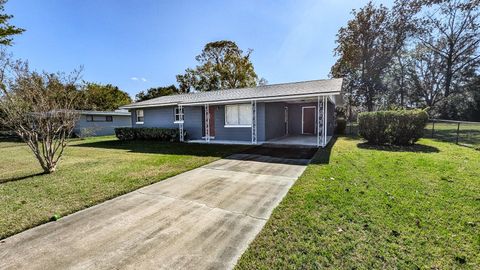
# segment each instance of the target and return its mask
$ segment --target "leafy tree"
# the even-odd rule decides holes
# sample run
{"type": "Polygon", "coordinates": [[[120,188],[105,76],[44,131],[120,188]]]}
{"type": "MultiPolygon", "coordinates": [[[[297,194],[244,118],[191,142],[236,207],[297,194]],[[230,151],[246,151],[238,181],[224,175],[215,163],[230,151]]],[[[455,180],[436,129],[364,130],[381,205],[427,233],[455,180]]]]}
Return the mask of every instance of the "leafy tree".
{"type": "Polygon", "coordinates": [[[332,68],[331,72],[334,77],[346,77],[348,86],[357,88],[348,90],[352,95],[356,95],[355,99],[362,105],[366,107],[368,111],[372,111],[379,97],[385,94],[385,87],[383,81],[384,76],[393,59],[404,45],[405,40],[412,27],[409,19],[414,13],[415,9],[408,9],[400,0],[392,11],[388,10],[384,5],[376,6],[370,2],[358,11],[354,10],[352,12],[354,18],[348,22],[346,27],[342,27],[337,34],[337,46],[334,52],[340,57],[332,68]]]}
{"type": "Polygon", "coordinates": [[[24,32],[26,30],[10,25],[8,22],[12,17],[13,19],[13,15],[9,15],[4,13],[5,9],[5,7],[4,7],[7,2],[7,0],[0,0],[0,44],[8,46],[12,44],[13,37],[12,36],[20,34],[24,32]]]}
{"type": "Polygon", "coordinates": [[[131,103],[132,101],[129,95],[125,92],[121,90],[117,87],[110,84],[103,85],[96,83],[86,83],[85,89],[82,91],[85,101],[79,109],[89,110],[93,110],[110,111],[117,109],[121,106],[131,103]]]}
{"type": "Polygon", "coordinates": [[[257,77],[253,65],[250,60],[251,48],[245,53],[238,47],[236,43],[232,41],[223,40],[207,43],[199,56],[196,56],[196,60],[200,63],[194,69],[186,68],[185,73],[176,76],[179,86],[180,92],[203,91],[208,91],[222,89],[249,87],[255,86],[257,82],[257,77]]]}
{"type": "Polygon", "coordinates": [[[45,173],[53,173],[67,146],[67,139],[71,135],[79,114],[74,110],[76,105],[81,99],[80,92],[71,90],[76,88],[78,79],[81,71],[76,71],[68,76],[61,73],[56,74],[31,72],[25,63],[14,61],[2,54],[0,58],[1,89],[0,94],[0,110],[4,116],[0,120],[2,124],[15,132],[28,146],[40,164],[45,173]]]}
{"type": "Polygon", "coordinates": [[[158,97],[170,95],[174,94],[179,93],[179,92],[178,88],[174,85],[169,85],[171,86],[161,87],[151,88],[145,91],[142,91],[136,95],[135,100],[137,102],[152,99],[158,97]]]}

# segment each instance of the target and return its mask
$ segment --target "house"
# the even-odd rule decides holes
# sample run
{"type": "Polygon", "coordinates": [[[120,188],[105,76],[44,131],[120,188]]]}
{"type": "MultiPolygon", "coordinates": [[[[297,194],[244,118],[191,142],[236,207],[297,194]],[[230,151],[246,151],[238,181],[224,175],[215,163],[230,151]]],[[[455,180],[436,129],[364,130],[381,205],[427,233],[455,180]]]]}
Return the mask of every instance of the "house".
{"type": "Polygon", "coordinates": [[[79,137],[111,135],[115,134],[114,129],[118,127],[131,127],[131,113],[126,110],[117,110],[115,111],[79,111],[80,117],[75,126],[73,133],[79,137]]]}
{"type": "Polygon", "coordinates": [[[231,89],[164,96],[124,106],[122,108],[127,109],[132,113],[132,127],[148,127],[177,128],[181,131],[186,131],[187,137],[180,135],[180,140],[197,143],[248,144],[286,144],[320,146],[325,146],[333,135],[335,106],[341,102],[340,96],[343,79],[328,79],[268,85],[249,88],[231,89]]]}

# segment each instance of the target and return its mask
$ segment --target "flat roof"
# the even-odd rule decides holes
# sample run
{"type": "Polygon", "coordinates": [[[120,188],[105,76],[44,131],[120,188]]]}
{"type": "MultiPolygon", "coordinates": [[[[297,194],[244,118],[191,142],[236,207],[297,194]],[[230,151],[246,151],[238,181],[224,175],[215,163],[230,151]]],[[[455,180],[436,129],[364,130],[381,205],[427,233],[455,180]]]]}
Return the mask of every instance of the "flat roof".
{"type": "Polygon", "coordinates": [[[233,101],[238,102],[256,100],[268,100],[309,97],[324,95],[340,95],[342,87],[343,78],[337,78],[335,79],[316,80],[288,83],[276,84],[246,88],[231,89],[180,94],[160,97],[123,106],[121,108],[126,109],[178,105],[196,105],[214,103],[231,102],[233,101]]]}

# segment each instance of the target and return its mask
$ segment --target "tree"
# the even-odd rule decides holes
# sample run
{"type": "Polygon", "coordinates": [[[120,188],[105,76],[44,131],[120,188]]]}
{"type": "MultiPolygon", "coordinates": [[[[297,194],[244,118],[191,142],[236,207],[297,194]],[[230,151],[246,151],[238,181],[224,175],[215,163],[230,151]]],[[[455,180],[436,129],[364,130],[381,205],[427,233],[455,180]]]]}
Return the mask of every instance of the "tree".
{"type": "Polygon", "coordinates": [[[25,63],[14,61],[2,54],[0,76],[1,87],[0,108],[4,115],[0,121],[4,125],[15,132],[29,147],[40,164],[45,174],[54,172],[59,161],[67,145],[67,139],[71,134],[79,115],[75,110],[76,103],[80,101],[81,94],[75,90],[79,85],[75,85],[80,75],[80,71],[76,71],[69,75],[61,74],[38,73],[30,71],[25,63]],[[13,74],[13,78],[9,78],[7,74],[13,74]]]}
{"type": "Polygon", "coordinates": [[[422,31],[418,38],[422,44],[443,59],[443,65],[439,66],[444,74],[444,96],[447,97],[451,94],[459,91],[465,84],[468,79],[464,78],[466,74],[472,74],[472,70],[476,69],[480,63],[480,55],[479,51],[480,41],[480,6],[478,0],[460,0],[440,1],[424,0],[424,4],[427,9],[422,21],[422,31]]]}
{"type": "Polygon", "coordinates": [[[249,87],[256,86],[257,78],[253,65],[250,60],[251,48],[245,53],[238,47],[236,43],[232,41],[223,40],[207,43],[199,56],[196,56],[196,60],[200,63],[194,69],[186,68],[185,73],[176,76],[179,86],[180,92],[203,91],[249,87]]]}
{"type": "Polygon", "coordinates": [[[104,85],[97,83],[86,83],[85,89],[83,93],[85,99],[85,103],[80,105],[82,106],[78,109],[93,110],[111,111],[117,109],[121,106],[132,103],[130,96],[125,92],[121,90],[116,86],[109,84],[104,85]]]}
{"type": "Polygon", "coordinates": [[[20,34],[24,32],[25,30],[21,28],[18,28],[9,24],[8,22],[12,17],[13,19],[13,15],[9,15],[4,13],[5,9],[4,5],[7,3],[7,0],[0,0],[0,44],[3,45],[8,46],[12,44],[13,37],[12,36],[20,34]]]}
{"type": "Polygon", "coordinates": [[[412,27],[409,19],[415,12],[414,8],[410,9],[400,1],[396,5],[394,9],[390,11],[383,5],[377,7],[371,2],[358,11],[354,10],[352,12],[354,18],[348,22],[346,27],[342,27],[337,34],[337,46],[334,53],[340,57],[332,68],[331,73],[334,77],[346,77],[348,86],[358,88],[354,90],[347,91],[357,95],[356,99],[370,111],[372,111],[379,97],[385,94],[385,87],[383,81],[383,77],[393,59],[404,45],[405,40],[412,27]]]}
{"type": "Polygon", "coordinates": [[[151,88],[145,91],[142,91],[136,95],[135,101],[137,102],[152,99],[158,97],[170,95],[174,94],[179,93],[179,92],[178,88],[174,85],[169,85],[171,86],[161,87],[151,88]]]}

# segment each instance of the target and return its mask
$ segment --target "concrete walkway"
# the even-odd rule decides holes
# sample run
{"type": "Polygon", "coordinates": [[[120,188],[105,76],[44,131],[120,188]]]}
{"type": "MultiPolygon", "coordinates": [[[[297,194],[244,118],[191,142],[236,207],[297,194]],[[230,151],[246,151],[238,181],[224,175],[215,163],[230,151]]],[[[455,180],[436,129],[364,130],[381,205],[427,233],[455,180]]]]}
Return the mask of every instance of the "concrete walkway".
{"type": "Polygon", "coordinates": [[[0,244],[0,269],[230,269],[262,228],[273,210],[286,194],[294,182],[302,173],[308,160],[274,158],[252,154],[237,154],[135,191],[63,218],[58,221],[45,224],[5,239],[0,244]]]}

